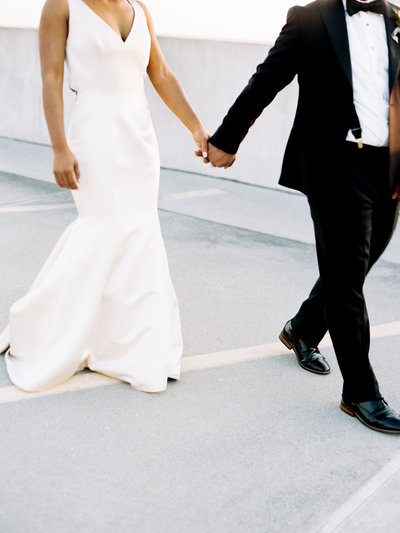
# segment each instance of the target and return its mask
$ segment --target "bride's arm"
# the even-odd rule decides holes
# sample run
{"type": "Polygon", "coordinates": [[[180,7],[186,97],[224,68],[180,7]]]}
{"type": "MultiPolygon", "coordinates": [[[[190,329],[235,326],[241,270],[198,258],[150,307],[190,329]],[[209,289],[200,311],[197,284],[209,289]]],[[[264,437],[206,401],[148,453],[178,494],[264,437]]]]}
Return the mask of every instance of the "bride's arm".
{"type": "Polygon", "coordinates": [[[78,163],[69,148],[66,141],[64,125],[63,84],[65,51],[68,32],[68,22],[69,12],[67,0],[47,0],[43,8],[39,30],[39,41],[41,65],[43,92],[43,103],[45,115],[54,154],[54,163],[53,170],[58,186],[65,188],[78,189],[79,173],[78,163]]]}
{"type": "Polygon", "coordinates": [[[151,16],[146,6],[141,2],[139,2],[146,15],[149,30],[151,37],[151,50],[149,64],[147,70],[150,79],[155,89],[165,103],[179,119],[192,133],[194,140],[198,147],[197,155],[203,154],[203,158],[207,158],[207,148],[209,136],[202,123],[192,107],[182,86],[168,65],[163,55],[157,40],[151,16]]]}

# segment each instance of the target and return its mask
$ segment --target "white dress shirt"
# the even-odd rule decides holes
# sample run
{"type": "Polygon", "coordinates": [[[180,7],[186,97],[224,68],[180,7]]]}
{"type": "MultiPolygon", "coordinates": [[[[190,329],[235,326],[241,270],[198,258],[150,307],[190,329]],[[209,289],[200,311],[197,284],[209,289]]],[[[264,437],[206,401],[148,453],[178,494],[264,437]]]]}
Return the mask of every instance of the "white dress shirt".
{"type": "MultiPolygon", "coordinates": [[[[343,0],[345,11],[351,58],[354,102],[361,126],[363,143],[374,146],[388,146],[389,137],[389,56],[385,21],[383,15],[361,11],[351,16],[347,13],[346,0],[343,0]]],[[[355,141],[354,135],[350,131],[346,140],[355,141]]],[[[373,0],[364,0],[364,4],[373,0]]]]}

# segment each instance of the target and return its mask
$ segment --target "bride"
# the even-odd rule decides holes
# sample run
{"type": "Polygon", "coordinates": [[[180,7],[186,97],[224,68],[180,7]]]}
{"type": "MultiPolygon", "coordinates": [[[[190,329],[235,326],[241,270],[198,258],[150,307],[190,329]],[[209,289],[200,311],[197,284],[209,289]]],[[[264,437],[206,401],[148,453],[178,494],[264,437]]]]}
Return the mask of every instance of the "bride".
{"type": "Polygon", "coordinates": [[[39,33],[43,86],[44,109],[54,153],[54,176],[59,187],[72,189],[79,217],[65,230],[28,293],[11,307],[9,325],[0,337],[0,349],[6,352],[7,371],[13,383],[26,391],[42,391],[63,382],[83,367],[126,381],[139,390],[154,392],[165,390],[168,378],[179,379],[182,342],[178,305],[169,274],[165,249],[160,230],[157,208],[160,163],[157,143],[144,91],[146,72],[163,101],[191,132],[199,153],[206,159],[208,134],[190,104],[181,85],[168,66],[159,47],[150,15],[144,3],[134,0],[47,0],[43,9],[39,33]],[[64,59],[68,66],[70,87],[77,95],[67,137],[64,132],[62,91],[64,59]]]}

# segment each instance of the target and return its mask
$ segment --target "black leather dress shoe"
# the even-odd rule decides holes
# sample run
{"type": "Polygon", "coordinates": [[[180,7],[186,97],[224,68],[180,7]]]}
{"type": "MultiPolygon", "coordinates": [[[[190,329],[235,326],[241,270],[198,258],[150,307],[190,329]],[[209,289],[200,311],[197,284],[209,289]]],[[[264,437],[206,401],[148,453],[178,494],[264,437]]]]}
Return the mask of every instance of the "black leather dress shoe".
{"type": "Polygon", "coordinates": [[[299,337],[293,332],[290,319],[284,327],[279,337],[283,344],[289,349],[293,349],[296,355],[299,365],[306,370],[319,374],[326,374],[330,373],[330,368],[324,356],[319,351],[318,347],[312,347],[308,345],[299,337]]]}
{"type": "Polygon", "coordinates": [[[356,417],[365,425],[371,429],[381,432],[400,435],[400,416],[393,411],[384,399],[358,403],[346,401],[342,399],[340,406],[342,410],[351,416],[356,417]]]}

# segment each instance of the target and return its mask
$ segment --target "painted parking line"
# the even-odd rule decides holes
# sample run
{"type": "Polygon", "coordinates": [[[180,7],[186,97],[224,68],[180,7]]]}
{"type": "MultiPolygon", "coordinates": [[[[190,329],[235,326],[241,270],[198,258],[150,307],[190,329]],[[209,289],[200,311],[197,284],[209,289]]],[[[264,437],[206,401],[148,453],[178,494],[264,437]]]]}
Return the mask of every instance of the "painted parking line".
{"type": "MultiPolygon", "coordinates": [[[[182,358],[182,373],[230,366],[284,355],[289,353],[286,347],[280,342],[243,348],[186,357],[182,358]]],[[[75,375],[65,383],[46,391],[34,393],[25,392],[13,386],[4,387],[0,388],[0,404],[10,403],[42,397],[112,385],[120,381],[94,372],[83,372],[75,375]]],[[[375,326],[371,328],[371,338],[375,339],[400,335],[400,321],[375,326]]],[[[326,336],[320,344],[320,348],[331,346],[330,337],[326,336]]]]}
{"type": "MultiPolygon", "coordinates": [[[[31,205],[19,206],[21,205],[4,206],[0,206],[0,213],[29,212],[53,210],[75,208],[75,203],[66,203],[64,204],[51,204],[31,205]]],[[[175,200],[208,197],[225,194],[225,191],[218,189],[205,189],[203,190],[190,191],[179,193],[175,193],[163,195],[160,196],[160,201],[171,200],[175,200]]]]}
{"type": "Polygon", "coordinates": [[[350,531],[346,526],[346,521],[348,523],[348,519],[353,518],[356,513],[361,513],[367,504],[371,505],[372,499],[383,487],[389,480],[400,473],[400,454],[398,454],[390,461],[362,487],[357,491],[341,506],[333,513],[322,527],[316,533],[332,533],[336,531],[344,533],[350,531]]]}
{"type": "MultiPolygon", "coordinates": [[[[288,353],[288,350],[280,342],[272,344],[257,346],[193,356],[183,358],[181,368],[182,373],[229,366],[241,363],[259,360],[288,353]]],[[[0,404],[10,403],[42,397],[57,395],[69,392],[90,389],[112,385],[120,381],[94,372],[83,372],[75,375],[65,383],[54,387],[46,391],[32,393],[23,391],[13,386],[5,387],[0,388],[0,404]]]]}
{"type": "Polygon", "coordinates": [[[26,392],[21,390],[16,387],[12,386],[0,388],[0,404],[10,403],[42,397],[57,395],[63,394],[67,392],[72,392],[82,390],[89,390],[95,388],[102,387],[121,382],[117,380],[97,373],[78,373],[65,383],[43,392],[26,392]]]}

